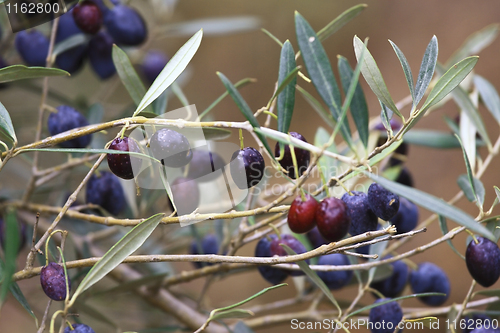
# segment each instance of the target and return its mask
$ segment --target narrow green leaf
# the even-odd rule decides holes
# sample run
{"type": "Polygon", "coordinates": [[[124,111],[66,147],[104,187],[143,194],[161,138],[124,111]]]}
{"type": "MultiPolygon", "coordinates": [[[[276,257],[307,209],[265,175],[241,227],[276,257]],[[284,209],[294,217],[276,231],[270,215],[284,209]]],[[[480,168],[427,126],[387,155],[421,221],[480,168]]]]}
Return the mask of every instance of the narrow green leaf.
{"type": "MultiPolygon", "coordinates": [[[[438,214],[440,228],[442,232],[443,235],[446,235],[448,233],[448,229],[447,225],[446,220],[443,216],[439,215],[438,214]]],[[[456,249],[451,240],[447,240],[447,242],[451,249],[460,257],[464,260],[465,260],[465,257],[456,249]]]]}
{"type": "Polygon", "coordinates": [[[181,88],[177,83],[178,82],[174,82],[171,87],[172,91],[184,107],[189,106],[190,104],[181,88]]]}
{"type": "Polygon", "coordinates": [[[438,131],[434,130],[426,130],[414,129],[404,134],[403,138],[406,143],[427,147],[440,149],[444,149],[459,148],[460,144],[454,134],[447,132],[438,131]]]}
{"type": "Polygon", "coordinates": [[[477,131],[488,146],[491,146],[491,142],[487,133],[485,125],[479,112],[476,107],[471,100],[469,96],[465,90],[458,85],[451,93],[453,98],[456,103],[467,115],[469,119],[473,124],[477,131]]]}
{"type": "Polygon", "coordinates": [[[137,115],[145,118],[147,118],[152,119],[157,117],[158,115],[156,113],[149,111],[144,110],[142,111],[137,115]]]}
{"type": "MultiPolygon", "coordinates": [[[[366,4],[359,4],[348,9],[342,13],[330,22],[327,25],[317,32],[318,39],[322,42],[331,36],[349,22],[361,13],[367,6],[366,4]]],[[[297,52],[297,59],[300,55],[300,51],[297,52]]]]}
{"type": "Polygon", "coordinates": [[[94,266],[85,277],[82,281],[71,299],[72,304],[80,294],[102,279],[112,270],[116,267],[126,258],[138,249],[146,240],[159,224],[164,215],[165,214],[157,214],[140,223],[130,231],[107,252],[94,266]]]}
{"type": "Polygon", "coordinates": [[[478,91],[480,95],[482,100],[486,107],[496,120],[499,125],[500,123],[500,97],[497,91],[493,85],[488,81],[484,78],[476,74],[474,77],[474,84],[478,91]]]}
{"type": "Polygon", "coordinates": [[[439,102],[447,95],[451,92],[461,83],[474,67],[478,60],[478,57],[471,57],[464,59],[450,68],[445,74],[441,76],[431,91],[420,111],[422,115],[432,106],[439,102]]]}
{"type": "Polygon", "coordinates": [[[246,318],[254,315],[252,311],[248,310],[240,309],[234,309],[230,310],[221,312],[218,312],[213,316],[211,320],[216,320],[230,318],[246,318]]]}
{"type": "Polygon", "coordinates": [[[222,140],[227,138],[231,136],[232,132],[229,130],[221,128],[211,127],[203,127],[202,130],[204,134],[205,139],[208,140],[222,140]]]}
{"type": "Polygon", "coordinates": [[[146,93],[146,88],[133,67],[126,53],[116,45],[113,45],[112,56],[114,65],[121,80],[135,104],[139,105],[146,93]]]}
{"type": "Polygon", "coordinates": [[[500,30],[500,24],[492,24],[470,35],[454,54],[450,58],[446,63],[446,68],[448,68],[462,59],[469,56],[477,54],[492,43],[496,38],[500,30]]]}
{"type": "MultiPolygon", "coordinates": [[[[228,91],[226,90],[222,95],[218,97],[215,101],[200,114],[199,117],[200,120],[204,117],[219,103],[227,96],[229,95],[228,91]]],[[[250,78],[246,78],[241,80],[234,84],[234,88],[239,88],[247,85],[247,84],[255,82],[255,80],[250,78]]]]}
{"type": "MultiPolygon", "coordinates": [[[[459,134],[457,135],[461,138],[462,149],[466,151],[469,161],[471,170],[475,170],[476,168],[477,149],[476,140],[478,134],[476,128],[465,110],[461,109],[459,117],[459,134]]],[[[471,94],[470,98],[474,100],[474,106],[478,106],[478,96],[477,91],[471,94]]]]}
{"type": "Polygon", "coordinates": [[[265,288],[257,293],[244,300],[229,306],[224,307],[213,310],[212,313],[215,313],[230,310],[242,305],[266,293],[271,290],[279,288],[284,286],[288,286],[288,284],[286,283],[282,283],[277,285],[265,288]]]}
{"type": "MultiPolygon", "coordinates": [[[[328,180],[338,172],[337,168],[339,163],[336,159],[333,159],[323,155],[320,158],[318,163],[323,173],[328,180]]],[[[319,127],[316,132],[315,136],[314,145],[319,148],[322,148],[324,144],[330,141],[330,134],[323,127],[319,127]]],[[[334,153],[338,153],[334,143],[326,149],[334,153]]]]}
{"type": "MultiPolygon", "coordinates": [[[[260,128],[260,125],[254,115],[249,106],[243,98],[236,88],[231,82],[223,73],[217,72],[217,74],[221,80],[229,94],[232,98],[241,112],[249,122],[252,127],[256,128],[260,128]]],[[[269,145],[266,138],[260,133],[256,133],[257,135],[264,145],[264,146],[271,156],[275,156],[269,145]]]]}
{"type": "Polygon", "coordinates": [[[390,120],[391,120],[393,116],[393,112],[383,103],[379,100],[379,101],[381,108],[381,121],[384,127],[389,133],[392,137],[393,133],[392,126],[391,127],[390,120]]]}
{"type": "Polygon", "coordinates": [[[265,28],[261,28],[261,31],[265,33],[267,35],[281,47],[283,47],[283,43],[274,35],[266,29],[265,28]]]}
{"type": "Polygon", "coordinates": [[[300,66],[295,68],[294,68],[283,80],[279,85],[272,97],[270,101],[271,103],[277,95],[281,94],[286,87],[289,86],[290,83],[295,80],[296,82],[296,77],[300,71],[300,66]]]}
{"type": "Polygon", "coordinates": [[[173,207],[174,211],[177,211],[177,208],[174,199],[172,190],[169,183],[166,178],[166,175],[163,167],[160,170],[160,176],[162,183],[162,184],[173,207]]]}
{"type": "Polygon", "coordinates": [[[433,36],[427,47],[422,60],[415,88],[415,93],[414,108],[418,104],[424,95],[433,77],[437,61],[438,53],[438,42],[436,36],[433,36]]]}
{"type": "Polygon", "coordinates": [[[133,115],[136,116],[149,105],[167,89],[179,76],[185,69],[197,51],[200,45],[202,39],[203,31],[200,30],[190,38],[177,52],[170,60],[162,71],[155,80],[142,99],[133,115]]]}
{"type": "Polygon", "coordinates": [[[84,302],[77,302],[75,306],[78,310],[79,313],[82,312],[86,313],[88,316],[96,320],[106,324],[112,327],[117,331],[119,327],[116,323],[107,316],[104,313],[104,311],[100,311],[92,306],[84,302]]]}
{"type": "Polygon", "coordinates": [[[35,324],[38,329],[38,320],[33,311],[30,307],[28,302],[23,294],[21,290],[16,282],[12,282],[10,286],[10,290],[15,299],[16,299],[27,312],[35,321],[35,324]]]}
{"type": "Polygon", "coordinates": [[[482,290],[478,291],[473,294],[474,296],[477,295],[483,295],[491,297],[492,296],[500,296],[500,289],[485,289],[487,290],[482,290]]]}
{"type": "Polygon", "coordinates": [[[260,124],[258,122],[249,106],[243,98],[236,88],[231,82],[223,73],[217,72],[217,74],[221,80],[225,87],[227,91],[234,101],[239,109],[252,126],[253,127],[260,127],[260,124]]]}
{"type": "Polygon", "coordinates": [[[0,133],[4,134],[6,136],[14,142],[17,142],[17,138],[14,129],[9,113],[1,102],[0,103],[0,133]]]}
{"type": "MultiPolygon", "coordinates": [[[[295,24],[297,39],[304,61],[306,68],[315,87],[321,97],[328,107],[337,122],[341,116],[341,95],[326,53],[321,43],[316,34],[307,21],[297,12],[295,12],[295,24]]],[[[351,141],[351,133],[347,119],[342,124],[341,131],[346,141],[351,141]]]]}
{"type": "Polygon", "coordinates": [[[283,45],[281,52],[279,70],[277,95],[278,93],[277,102],[278,124],[278,130],[284,133],[287,133],[290,125],[293,113],[295,101],[295,88],[297,79],[296,76],[298,72],[298,68],[296,67],[295,54],[291,43],[287,40],[283,45]],[[282,91],[279,93],[279,88],[283,86],[282,91]]]}
{"type": "MultiPolygon", "coordinates": [[[[359,136],[361,141],[366,148],[368,144],[368,135],[369,115],[368,108],[365,96],[361,86],[358,81],[350,105],[351,113],[355,124],[358,130],[359,136]]],[[[338,66],[341,82],[345,94],[347,94],[351,82],[353,77],[353,71],[349,64],[348,60],[344,57],[338,55],[338,66]]]]}
{"type": "MultiPolygon", "coordinates": [[[[353,73],[347,89],[345,93],[345,98],[341,110],[341,114],[336,126],[332,135],[333,139],[335,139],[338,132],[342,123],[347,120],[346,116],[351,104],[353,98],[358,86],[360,73],[362,64],[364,57],[364,50],[360,57],[360,63],[358,63],[353,73]]],[[[352,150],[356,152],[356,147],[353,145],[349,145],[352,150]]],[[[368,41],[366,39],[365,43],[368,41]]]]}
{"type": "Polygon", "coordinates": [[[130,208],[132,216],[136,219],[139,215],[137,188],[137,185],[135,181],[130,181],[125,179],[119,178],[118,180],[122,188],[124,197],[128,207],[130,208]]]}
{"type": "Polygon", "coordinates": [[[29,67],[22,65],[13,65],[0,69],[0,83],[13,81],[25,79],[32,79],[45,77],[56,76],[70,76],[69,73],[60,69],[53,68],[39,67],[29,67]]]}
{"type": "Polygon", "coordinates": [[[316,99],[309,93],[301,87],[297,85],[297,89],[308,103],[321,117],[331,128],[335,128],[335,121],[332,115],[323,108],[320,102],[316,99]]]}
{"type": "MultiPolygon", "coordinates": [[[[341,313],[342,311],[338,303],[334,297],[332,293],[323,281],[319,277],[316,272],[312,270],[306,262],[303,260],[295,263],[299,266],[304,273],[317,285],[337,309],[341,313]]],[[[289,247],[285,244],[280,244],[285,250],[289,255],[296,255],[296,253],[289,247]]],[[[340,313],[339,316],[340,318],[340,313]]]]}
{"type": "MultiPolygon", "coordinates": [[[[420,129],[413,129],[407,133],[402,137],[406,143],[432,148],[441,149],[446,149],[461,148],[460,144],[456,137],[453,133],[444,132],[440,131],[420,129]]],[[[476,146],[483,146],[484,142],[476,139],[476,146]]],[[[452,128],[452,130],[458,130],[455,123],[448,123],[449,126],[455,125],[455,128],[452,128]]]]}
{"type": "Polygon", "coordinates": [[[366,53],[362,64],[361,71],[362,74],[371,89],[378,98],[384,104],[401,118],[404,119],[404,118],[397,108],[388,90],[381,73],[379,69],[375,60],[362,41],[356,35],[354,38],[354,49],[358,63],[364,48],[366,53]]]}
{"type": "Polygon", "coordinates": [[[9,210],[5,219],[5,233],[4,237],[5,243],[5,263],[3,273],[3,279],[0,290],[0,305],[4,302],[10,288],[11,290],[12,276],[15,272],[16,266],[16,259],[19,249],[19,229],[15,210],[9,210]]]}
{"type": "Polygon", "coordinates": [[[496,186],[494,186],[495,193],[498,199],[500,200],[500,189],[496,186]]]}
{"type": "MultiPolygon", "coordinates": [[[[384,280],[391,276],[394,270],[392,265],[390,264],[383,264],[385,265],[381,265],[374,267],[373,267],[368,271],[368,276],[370,274],[371,274],[373,268],[376,268],[375,273],[372,278],[371,282],[376,282],[384,280]]],[[[367,276],[364,280],[365,281],[369,280],[367,276]]],[[[367,271],[363,271],[364,275],[366,275],[367,271]]],[[[388,243],[386,242],[381,242],[384,243],[388,243]]],[[[370,244],[370,248],[371,250],[371,246],[370,244]]]]}
{"type": "MultiPolygon", "coordinates": [[[[484,223],[486,220],[486,228],[491,231],[494,235],[496,240],[497,243],[500,237],[500,228],[496,228],[499,226],[500,217],[498,216],[494,216],[482,221],[484,223]]],[[[498,199],[494,199],[496,200],[494,201],[498,203],[498,199]]]]}
{"type": "Polygon", "coordinates": [[[413,76],[410,65],[409,64],[404,54],[395,43],[390,40],[389,41],[395,52],[401,64],[407,83],[414,104],[416,104],[415,101],[415,96],[414,83],[413,76]]]}
{"type": "Polygon", "coordinates": [[[498,301],[497,301],[494,303],[489,304],[486,308],[486,311],[484,312],[496,311],[500,311],[500,302],[498,301]]]}
{"type": "MultiPolygon", "coordinates": [[[[470,187],[472,191],[473,197],[477,199],[477,196],[474,182],[473,177],[474,179],[473,174],[467,153],[460,138],[457,135],[456,137],[460,144],[462,148],[463,156],[465,163],[468,178],[470,187]]],[[[470,201],[474,201],[474,199],[473,200],[470,201]]]]}
{"type": "Polygon", "coordinates": [[[445,117],[443,117],[448,127],[452,130],[453,134],[455,134],[459,135],[459,130],[460,132],[457,122],[453,119],[451,118],[446,115],[443,116],[445,117]]]}
{"type": "Polygon", "coordinates": [[[95,103],[90,106],[86,117],[90,125],[91,124],[98,124],[102,122],[103,117],[104,113],[104,109],[101,103],[95,103]]]}
{"type": "Polygon", "coordinates": [[[464,193],[467,199],[471,202],[478,200],[481,207],[483,206],[484,202],[485,191],[484,186],[480,180],[473,176],[473,181],[474,187],[472,187],[469,178],[467,174],[462,174],[457,178],[457,183],[461,189],[464,193]]]}
{"type": "Polygon", "coordinates": [[[395,165],[397,166],[390,167],[386,167],[383,171],[382,173],[383,177],[384,177],[390,180],[396,180],[399,176],[401,173],[403,169],[403,166],[401,165],[395,165]]]}
{"type": "Polygon", "coordinates": [[[366,4],[359,4],[348,9],[342,13],[324,27],[319,31],[318,31],[317,35],[320,41],[324,41],[325,40],[339,30],[346,24],[361,13],[367,6],[366,4]]]}
{"type": "Polygon", "coordinates": [[[411,298],[421,297],[434,296],[444,296],[447,294],[441,293],[421,293],[419,294],[415,294],[398,297],[379,302],[356,310],[352,312],[347,315],[346,319],[353,316],[371,309],[391,302],[411,298]]]}
{"type": "MultiPolygon", "coordinates": [[[[366,279],[363,279],[361,270],[354,270],[353,273],[355,277],[358,284],[359,285],[363,285],[363,284],[366,279]]],[[[351,256],[347,256],[351,265],[354,265],[359,264],[359,261],[357,257],[351,256]]],[[[354,284],[353,280],[351,279],[350,283],[352,283],[354,284]]],[[[362,272],[366,273],[365,271],[362,272]]]]}
{"type": "Polygon", "coordinates": [[[83,33],[79,33],[67,38],[60,42],[55,45],[52,53],[52,57],[55,57],[60,54],[77,46],[82,45],[88,42],[90,38],[83,33]]]}
{"type": "Polygon", "coordinates": [[[379,184],[389,190],[416,203],[418,205],[430,211],[443,216],[454,221],[470,230],[483,236],[491,240],[494,240],[494,235],[483,226],[476,221],[469,215],[458,208],[449,204],[443,200],[425,192],[388,180],[384,178],[365,171],[361,171],[366,175],[379,184]]]}
{"type": "Polygon", "coordinates": [[[167,108],[169,95],[169,89],[167,89],[152,103],[153,113],[156,115],[161,115],[165,113],[167,108]]]}

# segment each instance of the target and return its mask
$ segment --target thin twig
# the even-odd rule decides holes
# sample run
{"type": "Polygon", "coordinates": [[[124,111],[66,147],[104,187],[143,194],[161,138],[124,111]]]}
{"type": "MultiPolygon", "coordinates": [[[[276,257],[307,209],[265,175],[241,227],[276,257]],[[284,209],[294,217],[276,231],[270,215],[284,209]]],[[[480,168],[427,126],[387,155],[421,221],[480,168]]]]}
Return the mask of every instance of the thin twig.
{"type": "Polygon", "coordinates": [[[43,333],[45,329],[45,324],[48,317],[49,311],[52,303],[52,299],[49,299],[49,300],[46,307],[43,317],[38,330],[37,333],[43,333]]]}
{"type": "MultiPolygon", "coordinates": [[[[37,124],[35,132],[35,141],[39,141],[41,137],[43,119],[46,101],[49,89],[49,77],[45,76],[43,83],[42,94],[40,103],[39,108],[37,124]]],[[[35,187],[36,175],[38,165],[39,153],[35,152],[33,160],[32,172],[33,172],[22,200],[25,202],[27,202],[31,195],[35,187]]],[[[52,54],[54,47],[57,30],[59,22],[59,17],[56,17],[53,22],[50,39],[47,57],[46,60],[46,67],[48,68],[52,67],[53,60],[52,54]]],[[[15,150],[11,151],[15,154],[15,150]]]]}
{"type": "Polygon", "coordinates": [[[467,294],[465,297],[461,307],[459,309],[455,318],[455,322],[459,322],[464,310],[466,309],[467,305],[467,304],[470,300],[474,289],[476,284],[476,280],[472,280],[471,285],[467,294]]]}
{"type": "MultiPolygon", "coordinates": [[[[166,217],[162,219],[161,223],[166,224],[178,224],[181,220],[185,221],[190,220],[197,220],[201,221],[206,220],[231,219],[248,216],[252,216],[277,213],[286,213],[289,209],[289,205],[280,206],[271,208],[261,208],[244,211],[231,211],[227,213],[194,214],[181,216],[182,217],[166,217]]],[[[144,221],[146,219],[120,219],[109,216],[101,216],[83,213],[73,209],[68,209],[65,213],[68,217],[99,224],[111,226],[116,225],[133,227],[144,221]]],[[[8,201],[0,203],[0,207],[9,206],[14,207],[20,210],[26,210],[35,212],[39,212],[42,214],[60,214],[65,208],[32,203],[24,203],[20,201],[8,201]]]]}
{"type": "MultiPolygon", "coordinates": [[[[236,256],[214,255],[141,255],[129,256],[122,263],[170,262],[198,262],[221,263],[240,263],[256,265],[275,265],[283,263],[290,263],[298,261],[305,260],[325,254],[333,249],[361,241],[366,239],[370,239],[397,232],[393,226],[386,229],[369,232],[325,245],[305,253],[295,255],[279,257],[248,257],[236,256]]],[[[97,257],[65,262],[68,269],[79,267],[87,267],[92,266],[101,259],[97,257]]],[[[13,279],[16,281],[39,275],[41,267],[25,269],[14,274],[13,279]]],[[[343,267],[341,266],[332,266],[335,267],[343,267]]]]}
{"type": "Polygon", "coordinates": [[[32,269],[35,256],[35,254],[45,242],[50,234],[54,231],[57,226],[59,222],[68,210],[68,209],[75,200],[78,194],[82,189],[85,185],[93,173],[98,167],[105,157],[105,154],[101,154],[99,158],[73,193],[73,194],[69,196],[64,206],[59,213],[55,219],[45,233],[30,252],[27,257],[25,269],[22,271],[29,271],[32,269]]]}

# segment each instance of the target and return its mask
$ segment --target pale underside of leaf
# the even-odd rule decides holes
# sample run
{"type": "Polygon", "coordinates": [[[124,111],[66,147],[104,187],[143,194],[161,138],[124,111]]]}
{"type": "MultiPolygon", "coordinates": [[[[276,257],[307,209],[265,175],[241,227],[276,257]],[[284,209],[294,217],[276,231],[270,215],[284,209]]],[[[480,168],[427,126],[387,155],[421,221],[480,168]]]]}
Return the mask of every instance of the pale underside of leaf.
{"type": "Polygon", "coordinates": [[[435,69],[437,61],[438,53],[438,44],[436,36],[433,36],[427,47],[422,60],[415,88],[415,94],[414,107],[418,104],[424,95],[432,79],[435,69]]]}
{"type": "Polygon", "coordinates": [[[365,44],[356,35],[354,38],[354,46],[356,57],[358,61],[361,56],[363,49],[365,49],[366,54],[365,54],[363,63],[361,68],[361,72],[366,81],[372,90],[379,99],[389,108],[401,118],[403,118],[402,114],[398,110],[388,90],[381,73],[377,65],[375,60],[371,54],[366,48],[365,44]]]}
{"type": "Polygon", "coordinates": [[[17,139],[10,115],[9,113],[1,102],[0,103],[0,132],[4,134],[9,138],[13,140],[11,141],[17,142],[17,139]]]}
{"type": "Polygon", "coordinates": [[[155,80],[139,104],[134,114],[134,116],[143,110],[149,105],[167,89],[179,76],[185,69],[197,51],[201,43],[203,32],[201,29],[189,39],[177,52],[170,60],[162,71],[155,80]]]}
{"type": "Polygon", "coordinates": [[[464,59],[450,68],[445,74],[441,76],[430,93],[425,102],[421,110],[421,113],[425,113],[426,110],[437,103],[441,100],[460,84],[470,72],[474,67],[478,60],[478,57],[470,57],[464,59]]]}
{"type": "Polygon", "coordinates": [[[94,266],[85,277],[82,281],[72,297],[71,302],[73,303],[80,294],[102,279],[112,270],[120,264],[127,257],[137,250],[146,240],[158,225],[164,216],[164,214],[157,214],[142,222],[135,227],[130,231],[107,252],[94,266]]]}
{"type": "Polygon", "coordinates": [[[458,208],[451,205],[441,199],[417,189],[400,184],[368,172],[361,171],[367,176],[382,186],[396,194],[414,202],[418,205],[430,211],[443,216],[452,220],[472,231],[481,235],[491,240],[495,239],[494,235],[482,225],[477,222],[469,215],[458,208]]]}

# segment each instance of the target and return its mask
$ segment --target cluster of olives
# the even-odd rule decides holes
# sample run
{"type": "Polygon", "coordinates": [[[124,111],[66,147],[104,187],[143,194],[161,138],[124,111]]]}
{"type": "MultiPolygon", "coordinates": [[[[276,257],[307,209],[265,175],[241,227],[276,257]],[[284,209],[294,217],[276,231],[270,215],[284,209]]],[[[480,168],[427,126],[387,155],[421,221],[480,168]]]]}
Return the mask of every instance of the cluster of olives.
{"type": "MultiPolygon", "coordinates": [[[[405,198],[398,196],[376,183],[372,183],[366,193],[356,191],[345,193],[341,198],[327,197],[319,202],[310,194],[298,195],[292,203],[288,215],[288,223],[290,230],[296,233],[305,233],[314,247],[343,239],[348,233],[353,236],[378,229],[380,219],[395,225],[398,233],[409,232],[417,226],[419,214],[417,206],[405,198]]],[[[149,142],[152,155],[164,165],[173,168],[182,168],[189,165],[187,176],[176,179],[171,185],[191,184],[185,187],[185,201],[191,211],[197,207],[200,193],[189,181],[206,175],[224,166],[224,160],[216,153],[192,150],[188,140],[183,134],[171,129],[163,128],[154,133],[149,142]]],[[[438,266],[429,262],[419,264],[417,270],[410,270],[403,261],[392,262],[392,274],[387,278],[372,283],[371,287],[385,297],[375,302],[387,301],[401,294],[408,282],[415,293],[438,292],[446,295],[418,298],[427,305],[438,306],[445,302],[450,292],[450,282],[445,272],[438,266]]],[[[110,172],[103,172],[90,178],[87,187],[87,202],[99,205],[112,214],[119,214],[125,206],[124,194],[117,177],[124,179],[134,179],[134,170],[140,169],[141,160],[126,154],[108,154],[107,159],[110,172]]],[[[466,254],[466,265],[472,277],[483,286],[488,287],[494,284],[500,276],[500,250],[496,244],[485,238],[478,237],[469,243],[466,254]]],[[[232,177],[238,187],[244,189],[257,185],[263,179],[265,164],[263,156],[255,148],[247,147],[235,152],[232,157],[231,170],[232,177]]],[[[309,166],[310,156],[308,151],[276,143],[275,155],[286,174],[293,179],[299,177],[309,166]],[[290,149],[294,149],[296,160],[295,167],[290,149]]],[[[259,240],[255,250],[255,257],[287,256],[280,244],[285,244],[298,254],[306,252],[304,245],[294,236],[285,234],[280,237],[271,234],[259,240]]],[[[61,106],[48,118],[48,128],[52,135],[88,125],[87,120],[76,110],[68,106],[61,106]]],[[[65,276],[62,267],[54,262],[42,269],[41,280],[43,289],[50,298],[62,301],[66,296],[65,276]]],[[[374,308],[370,312],[370,320],[398,323],[403,315],[398,303],[390,302],[374,308]]],[[[319,271],[318,275],[330,289],[337,290],[350,283],[353,274],[351,270],[336,271],[319,271]]],[[[273,284],[282,283],[289,275],[296,276],[303,272],[279,269],[271,266],[259,266],[258,270],[265,280],[273,284]]],[[[203,238],[200,250],[195,242],[191,246],[191,254],[217,254],[220,250],[220,244],[214,235],[209,234],[203,238]]],[[[115,138],[110,145],[109,149],[127,152],[141,152],[139,145],[131,137],[115,138]]],[[[319,257],[318,265],[349,266],[350,262],[344,254],[334,253],[319,257]]],[[[91,134],[61,143],[62,148],[84,148],[91,142],[91,134]]],[[[397,181],[413,187],[413,181],[407,169],[403,167],[397,181]]],[[[161,71],[159,66],[150,70],[152,79],[161,71]]],[[[398,165],[402,160],[391,158],[389,165],[398,165]]],[[[406,156],[408,148],[403,146],[397,153],[406,156]]],[[[293,137],[307,142],[302,135],[292,132],[293,137]]],[[[74,325],[74,329],[88,329],[92,332],[88,326],[74,325]]],[[[204,263],[195,263],[196,268],[202,267],[204,263]]],[[[369,251],[366,247],[359,252],[369,251]]]]}
{"type": "MultiPolygon", "coordinates": [[[[138,46],[146,40],[148,33],[145,21],[139,13],[133,8],[122,3],[118,0],[112,0],[113,8],[109,8],[100,0],[87,0],[77,4],[66,13],[60,17],[55,43],[60,43],[78,34],[84,34],[89,36],[90,41],[67,50],[57,55],[56,62],[58,67],[69,72],[74,73],[81,69],[87,57],[95,73],[102,79],[110,78],[116,71],[112,57],[112,44],[127,46],[138,46]]],[[[16,36],[15,45],[17,51],[26,64],[32,66],[45,66],[49,47],[49,38],[37,30],[19,32],[16,36]]]]}

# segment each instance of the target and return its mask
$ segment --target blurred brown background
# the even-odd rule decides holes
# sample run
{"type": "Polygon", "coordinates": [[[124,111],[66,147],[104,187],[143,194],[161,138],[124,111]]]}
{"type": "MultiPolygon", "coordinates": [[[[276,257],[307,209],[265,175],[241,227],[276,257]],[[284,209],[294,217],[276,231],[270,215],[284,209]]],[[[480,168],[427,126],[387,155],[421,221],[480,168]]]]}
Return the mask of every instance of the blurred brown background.
{"type": "MultiPolygon", "coordinates": [[[[482,0],[398,1],[365,1],[368,5],[365,11],[323,44],[335,69],[337,53],[347,57],[351,65],[355,65],[352,41],[354,35],[370,38],[368,47],[378,64],[394,100],[398,101],[407,96],[408,91],[402,69],[387,39],[394,41],[405,54],[416,78],[423,53],[432,36],[437,35],[439,42],[439,61],[445,62],[470,34],[492,23],[497,23],[500,17],[500,2],[482,0]]],[[[221,37],[205,37],[191,65],[192,75],[184,90],[190,102],[201,111],[225,90],[215,72],[220,71],[234,82],[246,77],[256,78],[258,82],[241,89],[242,94],[253,110],[265,106],[272,93],[277,76],[280,47],[263,33],[256,31],[221,37]]],[[[172,16],[167,18],[167,23],[220,16],[253,15],[261,18],[262,26],[283,41],[289,39],[297,51],[293,14],[297,9],[317,31],[339,14],[358,2],[313,0],[307,1],[206,1],[184,0],[179,2],[172,16]]],[[[433,150],[412,146],[407,164],[414,176],[417,188],[446,199],[452,198],[459,189],[456,183],[457,176],[465,172],[461,150],[433,150]]],[[[116,77],[108,82],[101,82],[86,69],[71,79],[50,79],[51,87],[70,98],[84,96],[92,102],[103,102],[106,108],[105,119],[111,119],[131,101],[116,77]]],[[[462,303],[471,281],[464,262],[444,243],[431,250],[412,258],[415,262],[432,261],[442,266],[451,278],[452,292],[447,304],[462,303]]],[[[209,305],[216,307],[236,303],[269,285],[254,271],[215,282],[208,291],[209,305]]],[[[39,96],[16,87],[0,92],[0,99],[10,112],[23,144],[31,140],[39,96]]],[[[33,321],[14,300],[10,299],[0,313],[0,332],[34,332],[33,321]]],[[[311,142],[318,126],[323,122],[298,93],[291,130],[298,130],[311,142]]],[[[500,84],[499,39],[482,52],[475,71],[490,81],[498,88],[500,84]]],[[[450,101],[443,108],[422,120],[417,127],[448,130],[442,119],[443,115],[455,116],[459,109],[450,101]]],[[[40,319],[46,303],[36,278],[19,283],[29,298],[39,296],[32,306],[40,319]]],[[[486,188],[485,209],[489,208],[495,197],[492,185],[499,185],[498,169],[500,165],[498,160],[493,162],[482,180],[486,188]]],[[[212,113],[214,119],[240,121],[244,119],[232,101],[226,98],[212,113]]],[[[127,308],[127,318],[120,314],[120,306],[114,309],[115,318],[125,330],[138,330],[141,319],[129,315],[131,305],[124,296],[121,306],[127,308]]],[[[291,297],[296,293],[291,278],[288,287],[262,296],[248,306],[291,297]]],[[[433,225],[426,233],[417,237],[404,246],[401,251],[408,250],[437,238],[442,234],[437,225],[433,225]]],[[[185,37],[163,39],[150,45],[172,54],[186,41],[185,37]]],[[[480,110],[491,138],[495,140],[499,133],[497,125],[485,110],[480,110]]],[[[362,79],[372,116],[379,114],[378,102],[362,79]]],[[[353,299],[357,288],[353,286],[334,294],[337,298],[353,299]]],[[[132,4],[146,15],[150,15],[150,3],[133,0],[132,4]]],[[[203,286],[203,279],[176,288],[187,288],[198,294],[203,286]]],[[[291,332],[290,324],[259,330],[257,332],[291,332]]],[[[477,213],[474,205],[462,199],[459,206],[475,217],[477,213]]],[[[465,234],[452,240],[460,252],[465,252],[465,234]]],[[[251,244],[239,251],[239,255],[252,255],[255,244],[251,244]]],[[[108,326],[96,323],[96,332],[111,332],[108,326]]],[[[404,306],[415,307],[423,306],[416,300],[404,301],[404,306]]],[[[421,221],[429,216],[429,212],[421,210],[421,221]]],[[[368,295],[361,302],[368,304],[374,300],[368,295]]],[[[5,175],[0,175],[0,183],[7,183],[5,175]]],[[[178,106],[177,102],[170,102],[169,109],[178,106]]],[[[178,265],[179,268],[191,269],[191,265],[178,265]]],[[[231,139],[236,142],[238,137],[234,133],[231,139]]],[[[442,318],[440,331],[444,330],[444,322],[442,318]]],[[[449,221],[450,230],[456,225],[449,221]]],[[[483,148],[480,156],[487,156],[483,148]]],[[[301,86],[307,85],[299,78],[301,86]]],[[[303,307],[289,309],[296,311],[303,307]]]]}

